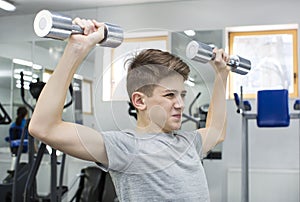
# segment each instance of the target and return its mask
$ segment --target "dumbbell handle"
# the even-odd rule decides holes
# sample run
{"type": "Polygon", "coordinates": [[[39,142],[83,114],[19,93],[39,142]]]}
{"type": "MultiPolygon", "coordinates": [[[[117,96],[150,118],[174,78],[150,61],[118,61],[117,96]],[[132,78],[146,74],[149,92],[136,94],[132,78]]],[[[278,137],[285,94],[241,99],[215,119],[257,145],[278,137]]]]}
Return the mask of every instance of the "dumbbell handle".
{"type": "MultiPolygon", "coordinates": [[[[73,24],[73,20],[69,17],[65,15],[47,10],[43,10],[38,12],[34,20],[34,30],[38,37],[49,38],[63,40],[67,39],[71,34],[82,34],[83,32],[82,28],[78,25],[73,24]]],[[[109,47],[115,48],[121,44],[123,40],[123,32],[122,28],[116,25],[108,23],[104,23],[105,29],[105,35],[103,40],[99,42],[100,46],[109,47]]]]}
{"type": "MultiPolygon", "coordinates": [[[[205,43],[200,42],[196,41],[192,41],[187,45],[186,50],[186,56],[190,59],[203,63],[206,63],[210,61],[215,59],[215,53],[213,52],[214,46],[205,44],[205,43]]],[[[229,61],[227,65],[231,67],[231,71],[242,75],[246,75],[251,69],[251,61],[248,60],[237,55],[234,55],[230,56],[229,61]]]]}
{"type": "MultiPolygon", "coordinates": [[[[118,46],[122,43],[123,39],[123,31],[117,26],[109,23],[104,23],[105,28],[104,31],[104,39],[98,43],[102,46],[109,47],[110,47],[114,48],[118,46]],[[122,33],[120,33],[121,31],[122,33]]],[[[84,31],[83,30],[79,25],[73,24],[72,23],[72,27],[71,34],[83,34],[84,31]]]]}

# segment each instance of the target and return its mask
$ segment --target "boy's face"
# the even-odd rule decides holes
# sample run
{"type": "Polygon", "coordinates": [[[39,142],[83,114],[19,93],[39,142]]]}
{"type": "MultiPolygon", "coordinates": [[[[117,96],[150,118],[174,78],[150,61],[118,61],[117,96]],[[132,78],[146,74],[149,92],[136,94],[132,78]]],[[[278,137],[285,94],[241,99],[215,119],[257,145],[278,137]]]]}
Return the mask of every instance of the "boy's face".
{"type": "Polygon", "coordinates": [[[180,129],[181,125],[182,118],[182,114],[184,109],[184,98],[186,94],[186,91],[184,87],[184,80],[182,76],[178,74],[164,78],[154,89],[151,97],[146,97],[145,101],[146,105],[146,112],[148,117],[148,121],[150,121],[151,127],[158,128],[165,132],[169,132],[180,129]]]}

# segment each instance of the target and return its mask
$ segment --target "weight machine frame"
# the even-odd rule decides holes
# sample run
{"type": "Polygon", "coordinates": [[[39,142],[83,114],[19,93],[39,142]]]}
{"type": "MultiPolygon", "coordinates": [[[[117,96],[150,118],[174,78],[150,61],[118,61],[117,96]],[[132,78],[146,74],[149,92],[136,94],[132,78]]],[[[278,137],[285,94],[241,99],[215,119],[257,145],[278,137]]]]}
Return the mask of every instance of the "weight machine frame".
{"type": "MultiPolygon", "coordinates": [[[[236,113],[240,113],[242,117],[242,139],[241,143],[242,149],[241,155],[242,153],[241,166],[241,202],[249,202],[249,146],[248,141],[249,143],[248,132],[248,124],[249,120],[256,120],[257,118],[257,113],[252,113],[250,112],[251,108],[251,106],[249,102],[243,100],[243,91],[241,86],[240,91],[240,100],[237,101],[237,94],[235,94],[235,101],[238,108],[236,113]]],[[[300,119],[300,113],[289,113],[290,119],[300,119]]],[[[300,106],[295,105],[294,106],[294,110],[300,110],[300,106]]]]}

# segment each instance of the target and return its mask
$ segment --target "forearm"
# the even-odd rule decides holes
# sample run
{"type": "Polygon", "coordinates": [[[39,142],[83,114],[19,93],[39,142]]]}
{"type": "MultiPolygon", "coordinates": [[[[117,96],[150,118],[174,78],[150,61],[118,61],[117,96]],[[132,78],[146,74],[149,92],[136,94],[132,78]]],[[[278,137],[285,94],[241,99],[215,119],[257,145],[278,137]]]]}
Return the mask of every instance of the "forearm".
{"type": "Polygon", "coordinates": [[[226,113],[226,92],[227,80],[230,68],[227,65],[229,59],[229,55],[225,53],[223,49],[214,49],[216,56],[214,60],[211,63],[214,68],[216,73],[212,95],[206,124],[206,132],[204,136],[204,141],[207,151],[213,148],[217,144],[223,141],[225,137],[226,133],[226,124],[227,120],[226,113]]]}
{"type": "Polygon", "coordinates": [[[206,123],[206,127],[198,130],[202,137],[203,147],[202,151],[204,155],[205,154],[225,139],[226,131],[227,120],[226,111],[226,89],[228,73],[230,72],[225,68],[219,69],[215,68],[217,69],[212,93],[211,100],[207,116],[206,123]]]}
{"type": "Polygon", "coordinates": [[[213,129],[214,132],[209,135],[215,137],[210,139],[212,139],[212,141],[220,142],[224,140],[226,133],[226,124],[227,120],[226,111],[226,89],[228,73],[227,71],[222,71],[224,72],[217,72],[215,76],[214,86],[209,109],[207,117],[206,126],[206,128],[211,129],[213,129]]]}

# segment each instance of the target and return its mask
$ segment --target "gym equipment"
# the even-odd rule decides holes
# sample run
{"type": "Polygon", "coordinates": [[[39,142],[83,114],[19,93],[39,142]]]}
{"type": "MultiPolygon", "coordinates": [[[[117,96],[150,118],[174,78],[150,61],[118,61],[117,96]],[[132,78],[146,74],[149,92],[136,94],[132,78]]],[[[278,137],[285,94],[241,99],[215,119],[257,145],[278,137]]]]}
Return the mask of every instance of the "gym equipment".
{"type": "Polygon", "coordinates": [[[3,125],[1,124],[5,125],[10,124],[12,120],[11,119],[7,112],[6,111],[0,101],[0,110],[1,108],[0,116],[0,124],[3,125]],[[2,111],[3,114],[1,114],[2,111]]]}
{"type": "MultiPolygon", "coordinates": [[[[215,53],[213,52],[214,46],[212,45],[208,45],[204,43],[197,41],[192,41],[187,45],[186,50],[186,55],[188,58],[198,62],[205,63],[215,59],[215,53]]],[[[231,67],[231,71],[237,73],[237,74],[246,75],[251,69],[251,61],[248,60],[237,55],[233,55],[229,57],[231,58],[230,59],[227,65],[231,67]]]]}
{"type": "Polygon", "coordinates": [[[193,116],[192,111],[193,106],[197,99],[200,97],[201,93],[200,91],[193,100],[190,105],[188,110],[189,114],[183,113],[183,117],[186,119],[182,121],[182,125],[183,124],[186,122],[191,121],[195,123],[196,125],[196,129],[201,128],[205,127],[205,126],[207,111],[205,112],[199,108],[199,112],[196,113],[199,114],[199,117],[197,114],[197,117],[193,116]],[[202,114],[205,116],[201,117],[200,114],[200,112],[204,112],[202,114]]]}
{"type": "MultiPolygon", "coordinates": [[[[17,163],[21,160],[18,157],[18,155],[23,152],[27,152],[27,148],[28,142],[24,138],[20,140],[10,136],[5,139],[10,143],[11,154],[12,158],[11,167],[9,170],[7,170],[8,175],[3,179],[0,185],[0,201],[22,201],[22,193],[24,192],[25,186],[26,181],[29,170],[29,166],[28,163],[17,163]],[[17,182],[18,187],[14,185],[14,182],[17,182]],[[14,197],[14,192],[18,193],[14,197]],[[17,169],[15,168],[18,167],[17,169]]],[[[20,130],[19,132],[20,129],[15,130],[14,131],[15,127],[12,132],[12,135],[15,136],[15,135],[19,136],[20,130]]],[[[24,130],[20,132],[23,134],[20,136],[25,137],[28,131],[24,130]]],[[[7,124],[7,121],[6,123],[3,124],[7,124]]]]}
{"type": "MultiPolygon", "coordinates": [[[[42,37],[55,39],[64,40],[68,38],[72,34],[82,34],[83,32],[81,27],[72,23],[73,20],[69,17],[65,15],[47,10],[42,10],[35,15],[34,24],[34,30],[38,37],[42,37]]],[[[104,23],[105,27],[105,36],[103,40],[99,42],[100,46],[107,47],[116,48],[122,43],[123,39],[123,32],[122,28],[116,25],[108,23],[104,23]]]]}
{"type": "Polygon", "coordinates": [[[128,110],[129,115],[135,117],[133,118],[137,119],[137,112],[134,106],[131,102],[128,102],[129,107],[128,110]]]}
{"type": "MultiPolygon", "coordinates": [[[[63,185],[63,176],[66,156],[64,152],[60,163],[58,162],[56,153],[56,149],[52,148],[51,155],[51,176],[50,195],[42,197],[37,195],[35,183],[36,183],[36,176],[44,154],[46,153],[46,144],[41,143],[38,150],[35,160],[31,164],[30,171],[28,175],[25,187],[24,196],[24,201],[33,201],[39,199],[43,201],[52,201],[50,202],[60,201],[64,193],[68,192],[68,187],[63,185]],[[59,184],[57,187],[57,166],[59,163],[61,168],[60,171],[59,180],[59,184]]],[[[30,83],[30,93],[37,101],[42,90],[45,85],[45,83],[38,80],[36,83],[30,83]]],[[[64,105],[64,109],[68,107],[72,104],[73,100],[73,88],[70,83],[69,90],[71,96],[71,100],[68,103],[64,105]]],[[[23,74],[21,71],[21,88],[24,92],[23,84],[24,80],[23,79],[23,74]]],[[[29,135],[32,139],[34,138],[30,135],[29,135]]]]}
{"type": "Polygon", "coordinates": [[[117,201],[117,197],[116,195],[114,186],[110,176],[108,173],[95,166],[89,166],[82,169],[81,168],[81,173],[78,175],[80,179],[78,188],[76,192],[70,201],[71,202],[75,201],[86,202],[92,201],[115,202],[117,201]]]}
{"type": "Polygon", "coordinates": [[[258,91],[257,96],[257,123],[258,127],[285,127],[289,126],[290,122],[289,110],[288,101],[288,91],[284,89],[282,90],[266,90],[258,91]],[[272,100],[271,102],[269,101],[272,100]]]}
{"type": "MultiPolygon", "coordinates": [[[[28,125],[30,120],[29,118],[21,136],[21,139],[17,141],[13,141],[15,146],[18,148],[15,162],[14,171],[10,173],[3,181],[0,185],[0,201],[13,201],[11,202],[26,201],[61,201],[61,198],[65,192],[67,192],[68,188],[62,185],[63,181],[63,177],[65,160],[66,154],[63,154],[62,157],[61,162],[57,162],[56,150],[52,148],[51,159],[51,193],[47,196],[40,196],[37,194],[36,179],[36,175],[41,162],[43,156],[46,152],[46,145],[42,143],[39,148],[37,155],[35,155],[34,143],[34,139],[28,132],[28,125]],[[25,140],[26,134],[28,138],[28,163],[20,163],[21,156],[24,144],[27,143],[25,140]],[[61,168],[60,170],[59,183],[57,188],[57,166],[59,163],[61,168]]],[[[45,84],[45,83],[39,81],[39,80],[35,83],[31,82],[29,86],[31,95],[37,100],[41,91],[45,84]]],[[[20,73],[21,79],[21,96],[22,100],[30,109],[34,110],[32,106],[25,100],[24,81],[23,76],[24,76],[23,72],[20,73]]],[[[73,89],[71,84],[69,88],[71,96],[71,100],[63,107],[65,108],[71,105],[73,100],[73,89]]],[[[11,120],[6,112],[3,112],[5,117],[11,122],[11,120]]],[[[8,124],[8,121],[6,121],[1,124],[8,124]]],[[[0,104],[0,108],[4,110],[1,106],[0,104]]]]}
{"type": "MultiPolygon", "coordinates": [[[[258,127],[270,128],[271,127],[285,127],[289,126],[290,119],[300,119],[300,113],[289,113],[288,90],[284,89],[278,90],[264,90],[258,91],[257,96],[257,113],[251,113],[251,103],[243,100],[243,89],[244,88],[240,87],[240,96],[236,93],[234,94],[235,100],[237,107],[237,112],[242,115],[242,167],[241,198],[241,202],[249,202],[249,159],[248,136],[248,121],[252,119],[256,119],[258,127]]],[[[296,100],[294,106],[294,110],[300,110],[300,100],[296,100]]]]}

